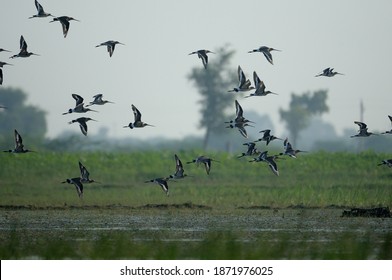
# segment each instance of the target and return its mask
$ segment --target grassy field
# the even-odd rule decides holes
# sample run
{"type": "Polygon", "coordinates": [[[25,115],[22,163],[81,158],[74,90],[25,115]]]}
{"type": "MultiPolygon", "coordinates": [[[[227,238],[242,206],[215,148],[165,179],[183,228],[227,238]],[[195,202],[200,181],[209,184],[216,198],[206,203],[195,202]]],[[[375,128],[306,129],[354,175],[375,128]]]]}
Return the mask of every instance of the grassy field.
{"type": "Polygon", "coordinates": [[[177,153],[183,162],[188,178],[169,182],[170,195],[166,196],[158,185],[144,181],[158,177],[167,176],[175,171],[174,151],[157,152],[107,153],[98,152],[84,153],[60,153],[0,154],[0,259],[40,258],[47,259],[228,259],[392,259],[392,219],[368,218],[340,218],[342,211],[353,207],[363,207],[392,206],[392,169],[376,165],[389,155],[370,152],[356,154],[318,152],[299,155],[297,159],[285,158],[278,160],[280,176],[275,176],[265,163],[248,162],[249,158],[237,159],[235,155],[223,153],[206,153],[219,162],[213,162],[210,175],[206,174],[204,167],[184,163],[200,155],[201,151],[181,151],[177,153]],[[65,179],[79,176],[78,160],[88,168],[92,178],[101,183],[85,184],[83,199],[79,199],[73,185],[60,183],[65,179]]]}
{"type": "Polygon", "coordinates": [[[172,204],[190,202],[220,209],[257,206],[284,207],[299,205],[310,207],[322,207],[333,205],[353,207],[392,206],[392,169],[377,164],[389,156],[370,152],[357,154],[341,153],[319,153],[299,155],[297,159],[286,157],[278,161],[280,176],[275,176],[265,163],[248,162],[249,158],[238,159],[233,155],[222,153],[213,153],[208,155],[220,162],[213,162],[210,176],[206,174],[203,167],[184,163],[200,155],[200,151],[178,152],[188,175],[186,179],[169,182],[169,198],[165,195],[158,185],[151,183],[143,183],[147,180],[172,174],[175,167],[174,152],[101,153],[56,153],[2,154],[0,161],[0,205],[31,205],[39,207],[73,205],[106,205],[117,204],[137,207],[146,204],[172,204]],[[79,159],[89,169],[92,178],[101,183],[85,185],[83,200],[78,199],[74,186],[60,183],[65,179],[79,176],[78,163],[79,159]]]}

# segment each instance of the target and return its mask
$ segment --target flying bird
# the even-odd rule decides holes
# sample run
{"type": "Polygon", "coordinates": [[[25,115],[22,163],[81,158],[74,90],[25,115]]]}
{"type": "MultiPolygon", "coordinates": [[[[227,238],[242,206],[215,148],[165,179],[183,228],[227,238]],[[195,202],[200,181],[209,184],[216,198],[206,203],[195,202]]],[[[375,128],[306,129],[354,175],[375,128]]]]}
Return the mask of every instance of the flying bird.
{"type": "Polygon", "coordinates": [[[141,116],[142,116],[139,110],[132,104],[131,106],[134,114],[134,122],[129,123],[127,126],[123,126],[124,128],[128,128],[128,127],[132,129],[135,128],[141,128],[147,126],[154,126],[149,124],[148,124],[141,121],[141,116]]]}
{"type": "Polygon", "coordinates": [[[242,145],[244,145],[248,146],[247,151],[242,153],[239,157],[238,155],[237,158],[240,158],[246,156],[252,156],[260,153],[256,147],[255,148],[256,143],[254,142],[247,142],[242,145]]]}
{"type": "Polygon", "coordinates": [[[79,22],[80,21],[71,17],[65,16],[59,16],[61,17],[56,17],[51,21],[49,22],[59,21],[61,23],[64,37],[65,39],[69,30],[70,25],[70,21],[74,20],[79,22]]]}
{"type": "Polygon", "coordinates": [[[207,69],[208,59],[208,58],[207,54],[210,53],[215,54],[214,52],[207,50],[203,50],[205,49],[201,50],[200,50],[189,53],[189,55],[197,54],[198,56],[202,61],[204,68],[207,69]]]}
{"type": "Polygon", "coordinates": [[[273,60],[272,56],[271,51],[282,51],[277,49],[276,49],[265,46],[262,46],[257,49],[254,49],[248,52],[248,53],[259,52],[263,53],[268,62],[270,62],[273,66],[273,60]]]}
{"type": "Polygon", "coordinates": [[[254,70],[253,75],[253,76],[255,87],[255,92],[250,94],[249,96],[245,96],[247,99],[247,97],[258,96],[265,96],[269,94],[273,94],[277,95],[277,93],[272,92],[268,90],[266,92],[266,87],[264,83],[258,76],[256,72],[254,70]]]}
{"type": "Polygon", "coordinates": [[[119,44],[124,45],[124,44],[118,41],[109,40],[109,41],[104,42],[96,46],[96,47],[105,46],[107,47],[107,51],[109,52],[109,56],[112,57],[112,55],[115,49],[116,44],[119,44]]]}
{"type": "Polygon", "coordinates": [[[85,113],[89,111],[97,112],[97,111],[90,109],[84,107],[84,100],[80,95],[76,94],[72,94],[72,97],[75,99],[76,103],[74,108],[70,108],[67,112],[63,113],[63,115],[73,113],[85,113]]]}
{"type": "Polygon", "coordinates": [[[22,153],[33,152],[33,151],[26,149],[26,150],[24,149],[23,140],[21,136],[16,129],[14,130],[15,148],[12,150],[5,150],[2,152],[17,153],[22,153]]]}
{"type": "Polygon", "coordinates": [[[333,72],[334,68],[331,68],[329,67],[325,69],[320,73],[315,76],[316,77],[323,76],[328,77],[332,77],[336,75],[344,75],[344,74],[334,71],[333,72]]]}
{"type": "Polygon", "coordinates": [[[18,57],[27,58],[25,57],[30,57],[32,55],[37,55],[37,56],[39,55],[31,52],[28,52],[27,49],[28,46],[23,36],[24,35],[21,35],[20,40],[20,49],[19,53],[10,57],[12,59],[18,57]]]}
{"type": "Polygon", "coordinates": [[[376,135],[375,133],[369,132],[368,131],[367,125],[365,123],[357,121],[355,121],[353,122],[359,126],[359,129],[358,134],[350,136],[351,138],[356,137],[367,137],[371,135],[376,135]]]}
{"type": "Polygon", "coordinates": [[[294,149],[291,144],[288,140],[288,138],[287,137],[284,141],[284,152],[279,154],[280,155],[285,155],[289,156],[293,158],[296,158],[296,155],[300,152],[305,152],[307,151],[297,150],[299,149],[294,149]]]}
{"type": "Polygon", "coordinates": [[[284,139],[282,139],[270,134],[271,130],[270,129],[266,129],[266,130],[259,131],[259,133],[263,133],[263,134],[262,138],[260,138],[257,140],[255,141],[266,141],[266,145],[267,145],[272,141],[276,139],[282,140],[284,139]]]}
{"type": "Polygon", "coordinates": [[[81,117],[76,119],[75,119],[69,122],[69,124],[75,123],[75,122],[79,123],[80,129],[82,133],[86,136],[87,136],[87,132],[88,128],[87,125],[87,121],[93,120],[91,121],[97,121],[93,119],[88,117],[81,117]]]}
{"type": "Polygon", "coordinates": [[[239,92],[248,91],[253,89],[255,88],[251,86],[251,83],[249,79],[247,79],[243,71],[239,65],[237,70],[238,74],[239,83],[237,87],[233,88],[234,89],[227,91],[230,92],[239,92]]]}
{"type": "Polygon", "coordinates": [[[87,107],[93,105],[103,105],[107,103],[115,103],[110,101],[104,100],[102,99],[103,95],[104,94],[97,94],[93,96],[94,100],[88,105],[85,106],[87,107]]]}
{"type": "Polygon", "coordinates": [[[40,17],[44,17],[53,16],[49,13],[46,13],[43,8],[41,4],[36,0],[35,1],[35,5],[37,10],[37,14],[30,17],[29,18],[29,19],[38,17],[42,18],[40,17]]]}
{"type": "Polygon", "coordinates": [[[153,179],[145,181],[145,183],[149,183],[150,182],[158,184],[166,194],[168,197],[169,195],[169,189],[167,181],[168,181],[168,178],[157,178],[153,179]]]}
{"type": "Polygon", "coordinates": [[[279,176],[279,173],[277,165],[275,161],[278,157],[277,155],[272,156],[268,156],[268,151],[264,151],[259,154],[260,155],[249,162],[263,162],[267,163],[272,172],[277,176],[279,176]]]}
{"type": "Polygon", "coordinates": [[[211,167],[211,165],[212,161],[219,162],[208,157],[206,157],[202,155],[203,156],[198,156],[197,158],[192,160],[192,161],[187,162],[187,164],[193,163],[197,163],[196,164],[198,167],[201,163],[204,164],[207,175],[209,175],[211,167]]]}

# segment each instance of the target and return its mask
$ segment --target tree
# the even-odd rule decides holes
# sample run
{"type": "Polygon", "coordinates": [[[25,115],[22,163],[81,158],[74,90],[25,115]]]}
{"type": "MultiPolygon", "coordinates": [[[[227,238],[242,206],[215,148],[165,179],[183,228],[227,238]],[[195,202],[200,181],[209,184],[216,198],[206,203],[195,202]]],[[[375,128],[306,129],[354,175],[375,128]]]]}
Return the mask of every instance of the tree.
{"type": "Polygon", "coordinates": [[[188,76],[189,80],[193,81],[202,96],[200,113],[201,115],[199,126],[206,129],[203,146],[206,150],[212,132],[218,134],[223,132],[225,128],[224,123],[227,119],[224,111],[230,106],[234,108],[234,95],[227,93],[227,90],[235,84],[236,84],[236,74],[229,67],[230,60],[235,51],[227,50],[224,46],[217,51],[217,54],[213,54],[209,56],[210,60],[206,70],[202,67],[197,67],[193,68],[188,76]]]}
{"type": "Polygon", "coordinates": [[[15,128],[22,135],[23,139],[31,139],[36,142],[41,142],[44,138],[47,130],[47,126],[45,116],[45,112],[37,107],[25,104],[28,95],[19,89],[5,88],[0,88],[0,105],[7,107],[4,109],[0,109],[0,141],[2,145],[13,141],[13,132],[15,128]]]}
{"type": "Polygon", "coordinates": [[[296,142],[298,138],[299,132],[304,129],[309,125],[311,117],[315,115],[322,115],[320,114],[330,111],[326,103],[327,95],[327,90],[319,90],[310,95],[310,91],[301,95],[292,94],[289,109],[287,110],[280,109],[279,111],[281,119],[286,123],[286,127],[289,131],[291,140],[294,146],[296,146],[296,142]]]}

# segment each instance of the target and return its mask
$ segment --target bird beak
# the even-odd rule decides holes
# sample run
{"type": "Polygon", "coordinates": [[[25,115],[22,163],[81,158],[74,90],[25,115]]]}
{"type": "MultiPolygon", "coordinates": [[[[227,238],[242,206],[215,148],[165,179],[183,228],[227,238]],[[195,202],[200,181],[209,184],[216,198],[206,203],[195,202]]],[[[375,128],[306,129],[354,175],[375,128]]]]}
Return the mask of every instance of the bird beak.
{"type": "Polygon", "coordinates": [[[272,49],[273,51],[277,51],[281,52],[281,50],[276,49],[272,49]]]}

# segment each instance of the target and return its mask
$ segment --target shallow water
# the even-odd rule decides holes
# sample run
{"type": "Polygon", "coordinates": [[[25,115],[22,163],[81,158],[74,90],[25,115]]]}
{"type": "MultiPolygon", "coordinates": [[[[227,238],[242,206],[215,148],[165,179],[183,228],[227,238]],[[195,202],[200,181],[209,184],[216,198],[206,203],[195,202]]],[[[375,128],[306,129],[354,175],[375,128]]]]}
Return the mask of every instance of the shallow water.
{"type": "Polygon", "coordinates": [[[194,241],[202,240],[208,234],[212,232],[229,232],[237,236],[238,241],[247,241],[261,234],[273,241],[277,233],[285,233],[293,241],[300,241],[306,236],[307,240],[325,242],[333,239],[337,235],[349,233],[359,236],[367,234],[373,238],[382,240],[384,233],[392,233],[392,218],[341,218],[342,209],[291,209],[273,210],[269,209],[259,210],[235,210],[230,212],[211,210],[172,209],[168,210],[86,210],[61,210],[0,210],[0,236],[4,237],[11,231],[23,231],[32,237],[47,234],[53,234],[66,239],[81,235],[83,240],[93,239],[101,233],[113,231],[129,233],[131,238],[140,241],[158,238],[163,241],[194,241]]]}
{"type": "Polygon", "coordinates": [[[29,258],[59,259],[68,258],[87,259],[148,258],[179,259],[183,258],[222,259],[260,258],[269,259],[379,259],[392,258],[392,218],[341,218],[342,209],[236,209],[228,211],[191,209],[98,209],[66,209],[53,209],[29,210],[24,209],[0,210],[0,253],[3,258],[29,258]]]}

